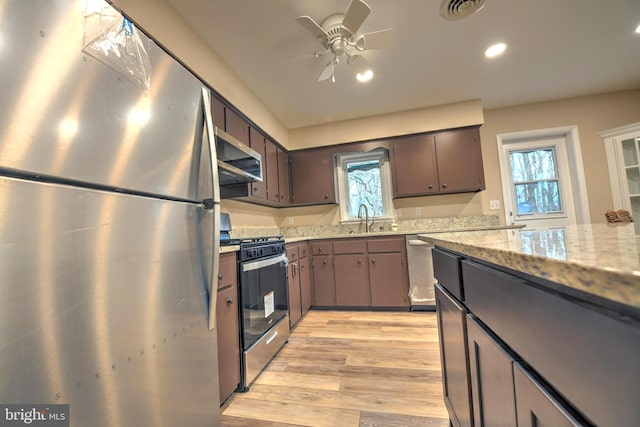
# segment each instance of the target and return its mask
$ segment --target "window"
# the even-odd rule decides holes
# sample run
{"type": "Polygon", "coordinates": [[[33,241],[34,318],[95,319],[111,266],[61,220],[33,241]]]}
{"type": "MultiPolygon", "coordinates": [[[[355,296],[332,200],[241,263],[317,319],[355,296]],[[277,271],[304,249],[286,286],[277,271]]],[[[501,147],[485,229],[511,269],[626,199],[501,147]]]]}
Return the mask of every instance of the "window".
{"type": "Polygon", "coordinates": [[[366,206],[370,218],[392,218],[392,212],[390,169],[389,171],[388,150],[377,150],[365,153],[349,153],[339,154],[337,160],[337,170],[341,216],[342,221],[356,220],[361,205],[366,206]]]}

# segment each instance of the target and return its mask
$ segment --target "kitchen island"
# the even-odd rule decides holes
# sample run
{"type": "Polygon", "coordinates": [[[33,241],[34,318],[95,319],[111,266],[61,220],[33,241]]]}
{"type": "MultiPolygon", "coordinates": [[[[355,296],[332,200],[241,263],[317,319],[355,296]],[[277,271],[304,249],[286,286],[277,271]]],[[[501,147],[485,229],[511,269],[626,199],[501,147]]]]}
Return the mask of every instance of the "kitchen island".
{"type": "Polygon", "coordinates": [[[434,269],[438,283],[436,290],[445,400],[453,426],[469,426],[599,425],[640,426],[640,411],[637,404],[640,393],[640,290],[640,239],[634,233],[633,224],[621,225],[597,224],[546,230],[493,230],[456,233],[423,234],[419,237],[434,244],[434,269]]]}

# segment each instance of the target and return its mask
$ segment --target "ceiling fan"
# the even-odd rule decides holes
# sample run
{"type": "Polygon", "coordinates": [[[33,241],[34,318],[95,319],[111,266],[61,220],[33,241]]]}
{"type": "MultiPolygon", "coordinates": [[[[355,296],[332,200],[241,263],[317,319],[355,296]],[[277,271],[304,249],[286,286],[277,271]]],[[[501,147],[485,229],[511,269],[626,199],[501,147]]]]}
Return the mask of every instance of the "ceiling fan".
{"type": "Polygon", "coordinates": [[[301,16],[295,19],[314,36],[326,50],[314,55],[318,57],[329,54],[330,59],[319,76],[318,81],[330,79],[335,82],[334,68],[338,64],[341,57],[345,56],[348,64],[352,67],[358,80],[365,81],[370,79],[374,75],[371,65],[360,53],[367,50],[382,49],[393,46],[393,28],[357,35],[359,29],[371,11],[371,7],[361,0],[353,0],[345,14],[339,13],[330,15],[319,24],[308,16],[301,16]]]}

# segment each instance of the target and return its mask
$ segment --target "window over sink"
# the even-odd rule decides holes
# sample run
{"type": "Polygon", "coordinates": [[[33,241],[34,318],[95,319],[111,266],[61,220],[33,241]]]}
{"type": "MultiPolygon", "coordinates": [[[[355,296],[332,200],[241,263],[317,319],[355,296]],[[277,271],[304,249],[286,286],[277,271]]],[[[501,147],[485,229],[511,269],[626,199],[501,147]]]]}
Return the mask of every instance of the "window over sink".
{"type": "Polygon", "coordinates": [[[341,221],[352,221],[361,220],[358,216],[362,205],[366,206],[366,210],[370,219],[375,218],[387,219],[393,217],[393,207],[391,199],[392,191],[388,149],[379,149],[363,153],[341,153],[337,155],[336,169],[338,182],[339,200],[341,215],[341,221]]]}

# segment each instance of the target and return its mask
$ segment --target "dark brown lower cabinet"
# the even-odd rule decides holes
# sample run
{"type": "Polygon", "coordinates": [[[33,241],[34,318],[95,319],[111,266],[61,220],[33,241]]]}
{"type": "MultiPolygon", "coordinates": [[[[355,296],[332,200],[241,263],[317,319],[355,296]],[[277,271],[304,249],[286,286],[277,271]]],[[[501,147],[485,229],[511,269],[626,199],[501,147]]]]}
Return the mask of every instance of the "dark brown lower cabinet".
{"type": "Polygon", "coordinates": [[[406,270],[402,253],[369,253],[369,274],[371,298],[371,305],[374,307],[408,307],[410,303],[408,295],[409,291],[406,270]]]}
{"type": "Polygon", "coordinates": [[[311,284],[309,264],[309,259],[306,255],[306,250],[305,252],[305,257],[299,259],[298,263],[299,267],[300,290],[301,298],[301,305],[302,315],[306,314],[309,310],[312,304],[312,297],[311,284]]]}
{"type": "Polygon", "coordinates": [[[530,373],[519,363],[514,363],[513,367],[517,412],[517,426],[520,427],[568,427],[583,426],[587,425],[579,421],[571,414],[571,410],[566,407],[559,401],[530,373]]]}
{"type": "Polygon", "coordinates": [[[435,292],[437,310],[443,384],[443,391],[445,403],[449,412],[451,422],[454,427],[473,427],[473,422],[470,379],[469,370],[469,360],[467,348],[466,308],[452,296],[441,285],[436,285],[435,292]]]}
{"type": "Polygon", "coordinates": [[[288,290],[289,314],[289,318],[290,328],[293,328],[301,318],[302,314],[301,291],[299,269],[298,262],[288,264],[287,274],[288,290]]]}
{"type": "Polygon", "coordinates": [[[331,307],[336,305],[336,293],[334,277],[333,260],[333,255],[322,255],[320,256],[314,255],[312,261],[313,291],[313,305],[321,307],[331,307]]]}
{"type": "Polygon", "coordinates": [[[370,294],[367,255],[365,254],[344,254],[334,256],[335,291],[336,293],[336,305],[340,307],[355,307],[359,306],[366,307],[371,305],[371,298],[370,294]]]}
{"type": "Polygon", "coordinates": [[[470,372],[472,390],[474,423],[476,427],[511,427],[516,426],[515,399],[514,392],[513,369],[512,365],[515,359],[513,355],[498,342],[491,332],[481,325],[473,315],[466,315],[470,372]]]}

